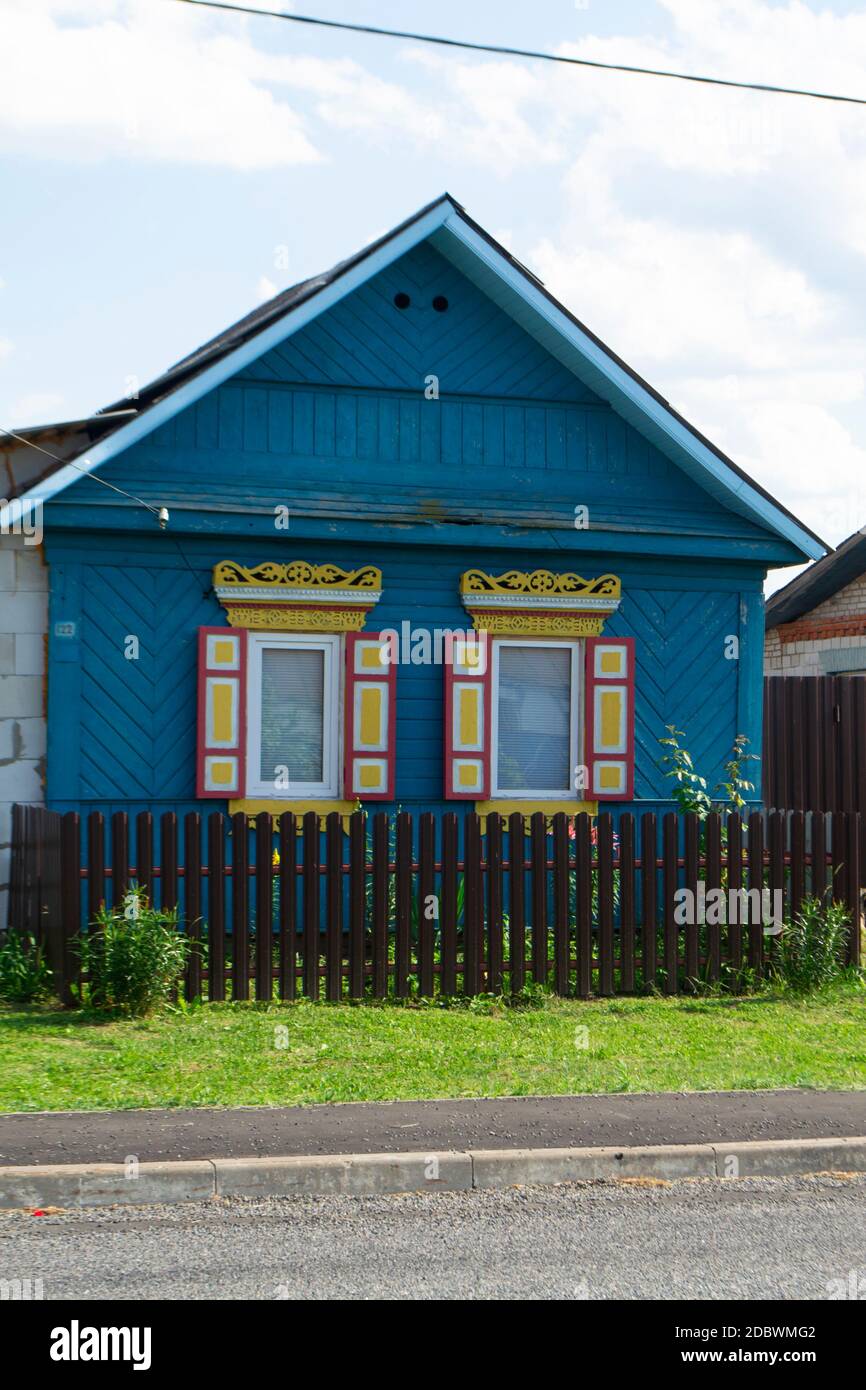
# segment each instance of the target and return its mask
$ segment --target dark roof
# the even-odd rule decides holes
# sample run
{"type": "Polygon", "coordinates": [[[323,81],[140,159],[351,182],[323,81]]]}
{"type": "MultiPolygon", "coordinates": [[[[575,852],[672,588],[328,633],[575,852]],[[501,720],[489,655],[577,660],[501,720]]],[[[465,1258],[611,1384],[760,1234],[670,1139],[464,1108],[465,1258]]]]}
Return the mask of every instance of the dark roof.
{"type": "Polygon", "coordinates": [[[862,530],[854,533],[826,556],[808,567],[772,596],[767,603],[765,613],[766,625],[768,629],[793,621],[812,610],[866,571],[866,534],[862,530]]]}
{"type": "MultiPolygon", "coordinates": [[[[331,269],[297,284],[264,303],[204,344],[140,390],[135,402],[138,413],[142,413],[273,323],[290,314],[442,204],[448,203],[465,223],[538,289],[548,301],[655,400],[697,440],[762,497],[824,548],[829,548],[822,539],[672,407],[668,401],[550,293],[539,279],[467,214],[464,208],[448,193],[444,193],[393,229],[354,255],[340,262],[331,269]]],[[[99,417],[129,409],[130,402],[126,400],[107,406],[99,417]]],[[[123,420],[115,420],[105,434],[113,432],[123,420]]],[[[56,470],[50,468],[39,479],[56,470]]]]}

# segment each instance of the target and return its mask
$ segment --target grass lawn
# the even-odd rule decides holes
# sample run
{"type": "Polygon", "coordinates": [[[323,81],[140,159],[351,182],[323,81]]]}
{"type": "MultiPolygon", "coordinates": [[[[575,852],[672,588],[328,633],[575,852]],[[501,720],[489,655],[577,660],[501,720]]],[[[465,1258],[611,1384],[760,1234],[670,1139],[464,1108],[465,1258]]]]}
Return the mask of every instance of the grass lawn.
{"type": "Polygon", "coordinates": [[[828,993],[801,1001],[767,994],[746,998],[627,998],[589,1002],[546,999],[538,1008],[441,1008],[367,1004],[356,1006],[301,1003],[289,1005],[222,1004],[191,1007],[140,1021],[107,1021],[91,1014],[44,1008],[0,1008],[0,1111],[235,1105],[281,1105],[347,1101],[595,1092],[784,1088],[860,1088],[866,1086],[866,993],[845,985],[828,993]]]}

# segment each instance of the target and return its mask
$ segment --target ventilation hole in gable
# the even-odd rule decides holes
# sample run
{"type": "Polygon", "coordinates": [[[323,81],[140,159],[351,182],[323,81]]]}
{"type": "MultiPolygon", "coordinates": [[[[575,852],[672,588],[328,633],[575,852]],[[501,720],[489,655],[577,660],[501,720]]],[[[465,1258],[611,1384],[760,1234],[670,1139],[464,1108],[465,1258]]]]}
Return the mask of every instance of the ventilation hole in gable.
{"type": "Polygon", "coordinates": [[[449,307],[449,301],[445,296],[439,295],[434,298],[433,303],[433,307],[436,312],[443,313],[447,311],[449,307]]]}
{"type": "Polygon", "coordinates": [[[404,292],[398,292],[394,297],[394,305],[400,310],[405,310],[409,308],[411,304],[410,296],[404,292]]]}

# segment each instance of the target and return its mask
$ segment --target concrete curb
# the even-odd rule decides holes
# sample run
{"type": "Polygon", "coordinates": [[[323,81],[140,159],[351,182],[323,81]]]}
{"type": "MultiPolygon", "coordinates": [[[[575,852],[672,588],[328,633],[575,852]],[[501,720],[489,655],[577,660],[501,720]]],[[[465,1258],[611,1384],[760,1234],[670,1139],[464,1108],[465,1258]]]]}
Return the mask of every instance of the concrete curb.
{"type": "Polygon", "coordinates": [[[226,1159],[138,1164],[107,1164],[0,1167],[0,1209],[27,1209],[55,1206],[67,1209],[120,1204],[142,1205],[200,1201],[229,1196],[257,1198],[274,1196],[344,1194],[360,1196],[425,1191],[468,1191],[520,1185],[544,1185],[593,1180],[715,1178],[780,1177],[830,1171],[866,1173],[866,1141],[866,1137],[655,1146],[489,1150],[226,1159]]]}

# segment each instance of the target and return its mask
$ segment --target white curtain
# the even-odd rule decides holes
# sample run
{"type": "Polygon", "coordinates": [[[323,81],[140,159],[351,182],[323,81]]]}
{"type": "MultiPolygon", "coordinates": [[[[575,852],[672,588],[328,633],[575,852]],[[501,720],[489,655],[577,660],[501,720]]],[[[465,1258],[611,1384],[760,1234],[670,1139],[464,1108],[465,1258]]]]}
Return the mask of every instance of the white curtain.
{"type": "Polygon", "coordinates": [[[316,783],[323,782],[324,651],[320,649],[280,648],[264,648],[262,656],[261,780],[265,782],[273,780],[279,767],[288,767],[291,782],[316,783]]]}
{"type": "Polygon", "coordinates": [[[567,647],[519,647],[502,645],[499,652],[497,781],[500,790],[567,791],[571,785],[570,755],[572,714],[571,705],[571,649],[567,647]]]}

